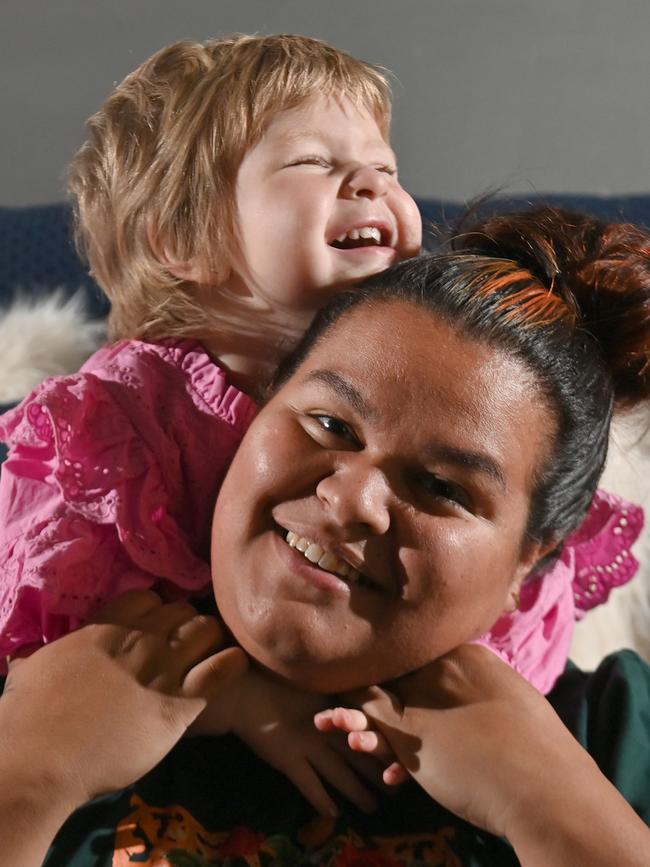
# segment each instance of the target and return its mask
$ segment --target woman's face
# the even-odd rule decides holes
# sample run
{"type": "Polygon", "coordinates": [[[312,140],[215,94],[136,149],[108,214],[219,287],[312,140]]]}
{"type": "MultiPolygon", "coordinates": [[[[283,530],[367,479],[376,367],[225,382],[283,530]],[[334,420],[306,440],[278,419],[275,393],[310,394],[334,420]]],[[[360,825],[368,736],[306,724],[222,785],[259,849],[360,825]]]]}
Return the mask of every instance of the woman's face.
{"type": "Polygon", "coordinates": [[[361,305],[343,317],[260,413],[243,440],[221,490],[214,516],[212,552],[214,590],[221,615],[241,646],[262,665],[302,687],[327,693],[395,678],[484,633],[512,603],[512,594],[544,550],[524,537],[535,470],[545,460],[554,431],[548,413],[525,367],[508,355],[462,336],[432,313],[403,301],[361,305]]]}

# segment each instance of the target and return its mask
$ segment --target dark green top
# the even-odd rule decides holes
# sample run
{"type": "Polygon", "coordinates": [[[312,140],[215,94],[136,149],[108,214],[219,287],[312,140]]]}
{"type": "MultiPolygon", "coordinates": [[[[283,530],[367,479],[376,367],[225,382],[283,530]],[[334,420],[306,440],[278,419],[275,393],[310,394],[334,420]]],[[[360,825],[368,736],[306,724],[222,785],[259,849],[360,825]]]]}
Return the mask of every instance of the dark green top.
{"type": "MultiPolygon", "coordinates": [[[[119,794],[97,800],[76,813],[61,830],[46,861],[47,867],[120,867],[137,864],[149,867],[205,867],[216,864],[228,867],[278,865],[325,865],[335,867],[412,867],[423,864],[445,867],[508,867],[519,864],[509,844],[460,821],[431,800],[413,783],[402,788],[396,795],[384,797],[379,810],[367,817],[340,800],[341,818],[336,822],[315,817],[311,808],[285,778],[263,763],[232,737],[185,739],[161,764],[136,785],[119,794]]],[[[650,823],[650,669],[632,652],[622,652],[609,657],[592,676],[570,667],[550,697],[557,711],[645,820],[650,823]]]]}

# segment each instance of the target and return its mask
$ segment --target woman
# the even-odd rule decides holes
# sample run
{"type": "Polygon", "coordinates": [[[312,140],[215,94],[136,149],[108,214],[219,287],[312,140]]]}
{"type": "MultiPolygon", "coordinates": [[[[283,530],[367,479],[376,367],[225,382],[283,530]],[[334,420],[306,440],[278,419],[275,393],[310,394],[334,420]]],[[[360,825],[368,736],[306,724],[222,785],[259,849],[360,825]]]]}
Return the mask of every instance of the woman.
{"type": "MultiPolygon", "coordinates": [[[[590,503],[604,459],[611,409],[647,396],[648,338],[643,268],[647,266],[647,238],[629,227],[617,229],[583,221],[567,227],[566,215],[546,212],[499,220],[460,240],[459,252],[410,262],[334,303],[316,322],[284,374],[284,383],[253,424],[224,483],[215,514],[213,548],[215,596],[223,619],[243,648],[263,666],[292,684],[328,692],[393,679],[446,655],[488,630],[504,610],[512,609],[530,571],[556,557],[563,539],[578,526],[590,503]]],[[[360,857],[457,863],[516,863],[504,844],[456,821],[427,797],[405,792],[370,819],[350,811],[328,827],[310,825],[309,814],[274,775],[229,742],[211,764],[196,744],[181,746],[185,780],[173,761],[140,784],[137,796],[93,806],[83,820],[100,829],[108,810],[122,816],[113,863],[155,863],[156,853],[194,835],[194,849],[213,858],[332,860],[360,857]],[[165,789],[184,803],[193,796],[192,815],[158,800],[165,789]]],[[[531,719],[525,740],[540,738],[531,773],[504,774],[509,783],[496,794],[509,800],[536,779],[539,767],[551,767],[553,790],[575,791],[562,767],[581,767],[581,786],[593,785],[616,820],[622,822],[636,844],[647,839],[646,830],[566,737],[545,739],[555,724],[533,699],[517,697],[519,680],[508,679],[502,694],[531,719]]],[[[516,829],[490,820],[489,830],[511,834],[526,863],[535,863],[528,847],[533,830],[519,816],[516,829]]],[[[74,864],[69,827],[50,863],[74,864]]],[[[503,720],[518,718],[487,715],[498,744],[505,735],[503,720]]],[[[548,785],[536,788],[543,817],[552,792],[548,785]]],[[[481,652],[462,663],[475,673],[487,664],[481,652]]],[[[559,838],[575,842],[575,828],[566,830],[553,812],[559,838]]],[[[609,833],[597,853],[613,853],[617,838],[609,833]]],[[[520,740],[509,768],[523,768],[520,740]]],[[[473,768],[490,779],[493,767],[473,768]]],[[[465,773],[456,784],[473,785],[465,773]]]]}
{"type": "MultiPolygon", "coordinates": [[[[560,644],[568,640],[577,597],[595,595],[632,559],[623,547],[606,567],[577,577],[589,584],[550,586],[536,577],[561,554],[563,541],[583,522],[605,462],[611,413],[646,400],[650,387],[649,281],[650,241],[643,231],[548,209],[494,218],[456,241],[457,252],[411,260],[332,302],[317,318],[279,376],[283,384],[252,424],[232,464],[218,499],[213,528],[213,581],[218,608],[241,646],[268,668],[298,684],[329,693],[399,676],[490,630],[516,628],[499,617],[520,607],[536,616],[537,592],[553,597],[554,608],[539,609],[550,621],[538,624],[560,644]],[[290,584],[286,576],[327,552],[335,559],[290,584]],[[300,542],[317,544],[299,557],[300,542]]],[[[612,540],[623,539],[633,518],[626,511],[610,531],[612,540]]]]}

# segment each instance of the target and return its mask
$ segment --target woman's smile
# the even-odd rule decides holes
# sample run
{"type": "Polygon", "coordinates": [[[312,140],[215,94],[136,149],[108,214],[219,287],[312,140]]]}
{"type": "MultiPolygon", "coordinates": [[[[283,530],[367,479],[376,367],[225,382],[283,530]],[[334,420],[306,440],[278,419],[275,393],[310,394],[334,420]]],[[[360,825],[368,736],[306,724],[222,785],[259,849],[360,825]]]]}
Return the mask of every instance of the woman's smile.
{"type": "MultiPolygon", "coordinates": [[[[335,556],[325,552],[321,546],[313,542],[306,545],[307,541],[304,537],[295,536],[295,542],[303,543],[298,547],[278,534],[276,538],[279,544],[280,555],[286,564],[287,578],[295,576],[301,581],[327,595],[349,597],[352,581],[345,579],[332,568],[327,569],[325,565],[320,566],[318,561],[335,556]]],[[[335,566],[340,562],[338,557],[335,566]]]]}

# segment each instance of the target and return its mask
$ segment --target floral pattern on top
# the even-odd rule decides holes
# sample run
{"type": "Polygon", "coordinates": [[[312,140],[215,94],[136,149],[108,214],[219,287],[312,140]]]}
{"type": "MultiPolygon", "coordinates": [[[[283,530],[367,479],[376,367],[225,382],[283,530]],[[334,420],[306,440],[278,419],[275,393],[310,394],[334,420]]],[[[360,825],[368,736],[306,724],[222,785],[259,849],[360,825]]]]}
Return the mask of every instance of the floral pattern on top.
{"type": "Polygon", "coordinates": [[[142,867],[272,867],[298,867],[303,864],[318,867],[419,867],[426,864],[430,867],[463,867],[453,847],[456,830],[453,826],[444,826],[426,834],[409,834],[387,837],[360,834],[346,826],[344,822],[317,816],[291,836],[284,834],[266,835],[247,826],[237,826],[226,831],[209,832],[182,806],[177,805],[160,808],[150,806],[135,794],[131,800],[132,812],[118,825],[112,867],[131,867],[136,864],[142,867]]]}

